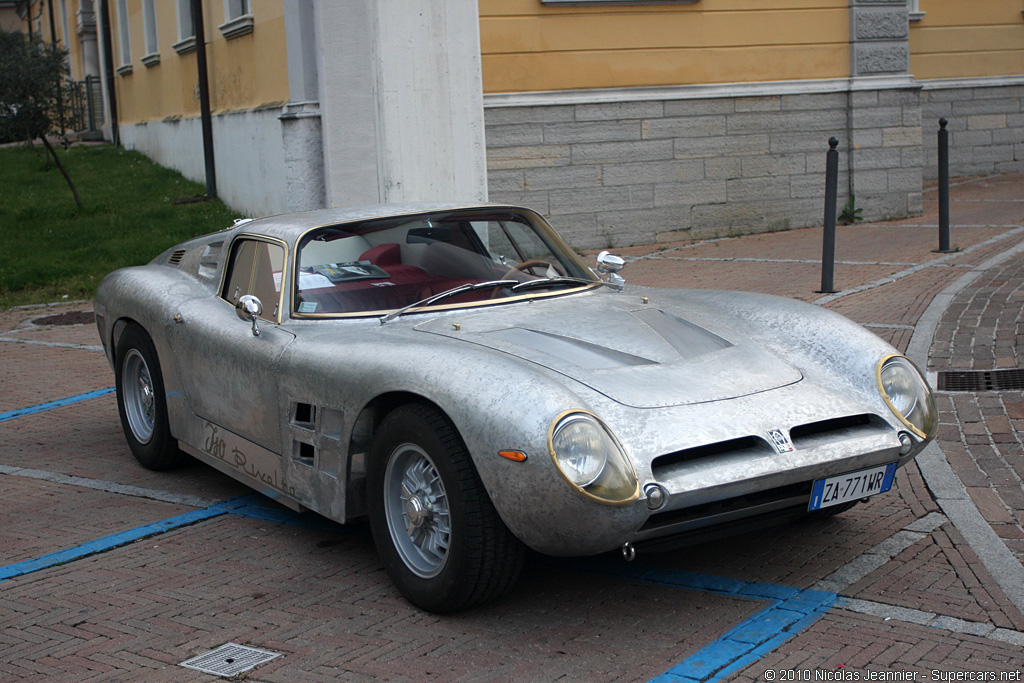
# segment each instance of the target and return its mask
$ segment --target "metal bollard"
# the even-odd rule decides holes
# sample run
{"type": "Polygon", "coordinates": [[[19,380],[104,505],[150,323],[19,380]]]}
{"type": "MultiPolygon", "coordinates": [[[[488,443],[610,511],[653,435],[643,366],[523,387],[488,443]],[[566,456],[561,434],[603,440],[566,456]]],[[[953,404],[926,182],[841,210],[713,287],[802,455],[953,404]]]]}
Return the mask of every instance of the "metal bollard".
{"type": "Polygon", "coordinates": [[[950,253],[954,251],[950,245],[949,204],[949,172],[948,143],[947,118],[939,118],[938,145],[938,189],[939,205],[938,209],[939,219],[939,248],[932,253],[950,253]]]}
{"type": "Polygon", "coordinates": [[[828,140],[830,149],[827,153],[823,243],[821,289],[815,290],[819,293],[833,293],[837,291],[833,288],[834,268],[835,234],[837,203],[838,161],[838,153],[837,148],[839,141],[836,137],[832,137],[828,140]]]}

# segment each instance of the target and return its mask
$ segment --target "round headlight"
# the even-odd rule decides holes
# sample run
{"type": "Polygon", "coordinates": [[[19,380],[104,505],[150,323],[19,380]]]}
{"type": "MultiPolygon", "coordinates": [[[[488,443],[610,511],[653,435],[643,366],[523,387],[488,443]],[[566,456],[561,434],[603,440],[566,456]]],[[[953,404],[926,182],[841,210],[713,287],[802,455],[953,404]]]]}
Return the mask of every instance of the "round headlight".
{"type": "Polygon", "coordinates": [[[881,360],[877,369],[876,376],[881,394],[894,413],[921,438],[930,438],[937,429],[937,412],[932,394],[925,380],[915,366],[906,357],[893,355],[881,360]]]}
{"type": "Polygon", "coordinates": [[[594,482],[601,473],[607,463],[609,451],[616,448],[609,436],[593,419],[585,415],[576,414],[562,421],[556,428],[552,437],[552,444],[557,464],[564,474],[577,486],[584,487],[594,482]]]}
{"type": "Polygon", "coordinates": [[[553,462],[564,478],[586,497],[600,502],[618,505],[635,501],[639,495],[639,484],[634,470],[618,442],[604,424],[593,415],[582,412],[570,412],[561,414],[554,422],[549,432],[549,449],[553,462]]]}

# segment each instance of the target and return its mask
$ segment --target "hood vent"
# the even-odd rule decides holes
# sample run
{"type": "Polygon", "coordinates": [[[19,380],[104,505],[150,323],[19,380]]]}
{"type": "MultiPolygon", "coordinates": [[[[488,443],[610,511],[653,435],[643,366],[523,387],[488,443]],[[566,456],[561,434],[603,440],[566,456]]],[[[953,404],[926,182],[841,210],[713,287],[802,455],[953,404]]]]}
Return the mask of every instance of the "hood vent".
{"type": "Polygon", "coordinates": [[[179,265],[183,258],[187,250],[181,249],[173,252],[170,257],[168,261],[169,265],[179,265]]]}

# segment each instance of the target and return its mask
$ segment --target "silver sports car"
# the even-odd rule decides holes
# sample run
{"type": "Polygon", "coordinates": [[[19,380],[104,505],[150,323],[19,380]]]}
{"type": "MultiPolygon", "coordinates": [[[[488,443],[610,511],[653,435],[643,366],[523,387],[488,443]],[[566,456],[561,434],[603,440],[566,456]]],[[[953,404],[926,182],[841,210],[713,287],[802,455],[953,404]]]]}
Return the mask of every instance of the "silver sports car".
{"type": "Polygon", "coordinates": [[[400,592],[423,609],[440,612],[464,609],[507,592],[522,568],[526,547],[554,556],[588,555],[619,549],[628,560],[645,547],[662,549],[808,514],[832,514],[891,487],[896,469],[911,460],[937,432],[937,414],[929,388],[914,365],[874,335],[826,309],[786,299],[736,292],[634,288],[617,275],[624,261],[603,252],[592,269],[531,210],[510,206],[445,204],[320,211],[237,222],[232,228],[176,246],[146,265],[112,272],[100,285],[95,304],[99,333],[115,374],[120,418],[130,448],[145,467],[166,470],[191,455],[294,509],[309,509],[341,523],[367,516],[382,561],[400,592]]]}

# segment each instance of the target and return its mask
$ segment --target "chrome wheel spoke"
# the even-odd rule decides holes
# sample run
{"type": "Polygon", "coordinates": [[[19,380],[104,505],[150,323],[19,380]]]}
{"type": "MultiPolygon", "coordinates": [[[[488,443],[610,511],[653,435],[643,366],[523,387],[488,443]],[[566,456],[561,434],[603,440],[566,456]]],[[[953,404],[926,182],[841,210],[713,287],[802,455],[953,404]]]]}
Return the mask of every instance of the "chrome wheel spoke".
{"type": "Polygon", "coordinates": [[[156,418],[156,405],[155,388],[150,370],[145,359],[139,351],[133,348],[128,353],[123,363],[122,380],[124,409],[129,426],[135,439],[143,444],[148,443],[153,435],[156,418]]]}
{"type": "Polygon", "coordinates": [[[392,539],[405,564],[416,574],[424,578],[435,576],[441,571],[447,559],[451,534],[447,494],[435,466],[425,451],[413,444],[403,444],[393,454],[387,465],[384,484],[385,494],[385,508],[392,539]]]}

